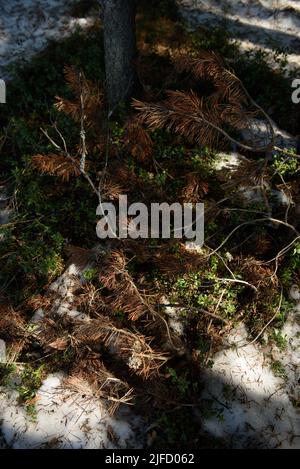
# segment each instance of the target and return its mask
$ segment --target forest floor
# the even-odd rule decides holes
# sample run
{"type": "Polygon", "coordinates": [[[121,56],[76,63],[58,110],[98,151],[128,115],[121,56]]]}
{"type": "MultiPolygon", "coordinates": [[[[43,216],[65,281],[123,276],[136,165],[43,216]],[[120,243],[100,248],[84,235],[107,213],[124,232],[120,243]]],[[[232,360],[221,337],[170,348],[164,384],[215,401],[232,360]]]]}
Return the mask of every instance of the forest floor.
{"type": "Polygon", "coordinates": [[[208,2],[205,0],[179,0],[178,2],[183,16],[193,28],[200,25],[205,27],[220,26],[229,31],[233,40],[239,40],[239,45],[241,50],[263,50],[269,53],[274,50],[285,51],[289,68],[299,68],[300,64],[300,6],[298,1],[292,0],[215,0],[208,2]]]}
{"type": "Polygon", "coordinates": [[[29,0],[25,2],[21,0],[13,0],[9,1],[1,0],[0,3],[2,14],[0,29],[0,75],[2,79],[9,78],[9,72],[7,69],[7,65],[16,61],[28,61],[36,53],[43,49],[50,41],[63,39],[75,31],[76,27],[84,28],[91,25],[96,17],[77,17],[71,9],[71,6],[77,3],[71,0],[63,2],[56,0],[29,0]]]}
{"type": "MultiPolygon", "coordinates": [[[[127,360],[128,372],[125,376],[115,356],[118,340],[93,348],[93,352],[77,352],[80,339],[76,328],[100,317],[97,303],[110,301],[101,271],[107,255],[98,246],[94,228],[95,201],[84,181],[70,177],[67,184],[56,183],[55,176],[39,174],[30,162],[32,156],[51,152],[51,147],[41,134],[40,127],[50,128],[49,121],[59,125],[75,150],[79,131],[70,118],[57,113],[52,106],[55,95],[72,97],[64,81],[63,65],[82,68],[88,78],[98,83],[103,82],[103,54],[96,2],[58,2],[54,0],[40,0],[4,2],[0,1],[3,11],[0,35],[0,75],[9,79],[7,109],[1,109],[1,214],[1,310],[9,319],[0,323],[0,358],[8,357],[1,370],[0,445],[17,448],[30,447],[161,447],[263,447],[300,448],[299,384],[300,352],[300,292],[300,247],[290,232],[271,224],[244,229],[194,273],[184,272],[174,278],[158,264],[153,267],[145,251],[137,262],[131,259],[128,272],[138,285],[150,285],[162,294],[161,303],[171,301],[182,306],[165,306],[164,313],[173,337],[187,346],[184,355],[172,356],[160,370],[159,375],[146,381],[130,367],[133,355],[127,360]],[[90,373],[103,373],[100,396],[85,379],[90,373]],[[74,246],[88,254],[88,262],[74,261],[74,246]],[[263,297],[253,295],[250,288],[237,284],[242,278],[253,284],[263,297]],[[292,241],[291,249],[270,264],[269,260],[292,241]],[[124,404],[132,390],[136,396],[136,408],[124,404]],[[76,360],[89,363],[93,372],[73,365],[76,360]],[[118,400],[121,405],[112,415],[111,404],[118,400]],[[95,364],[101,357],[106,366],[99,369],[95,364]],[[23,69],[17,62],[25,58],[29,63],[23,69]],[[56,320],[59,331],[49,333],[56,320]],[[222,284],[223,277],[230,277],[232,283],[222,284]],[[65,249],[73,246],[73,255],[67,254],[65,249]],[[40,324],[48,330],[46,340],[40,324]],[[207,312],[197,316],[199,308],[207,312]],[[269,274],[272,283],[265,283],[269,274]]],[[[166,81],[171,88],[181,86],[170,70],[170,56],[183,46],[196,53],[199,49],[214,50],[226,58],[253,96],[270,114],[275,124],[277,144],[286,149],[296,147],[299,130],[299,110],[291,101],[291,80],[299,76],[299,8],[295,1],[234,2],[228,1],[211,3],[207,12],[207,2],[181,0],[180,11],[187,22],[183,25],[170,1],[161,2],[157,17],[138,12],[138,44],[143,59],[140,71],[141,80],[150,95],[160,97],[166,81]]],[[[200,255],[207,254],[223,242],[232,229],[253,219],[253,214],[231,217],[230,211],[255,212],[265,217],[264,198],[250,185],[232,192],[224,187],[223,173],[232,174],[241,161],[252,161],[248,152],[242,158],[235,147],[212,151],[188,144],[183,139],[158,131],[152,132],[154,166],[129,154],[125,120],[130,112],[126,107],[111,125],[111,159],[120,153],[135,174],[137,185],[157,191],[180,192],[181,161],[203,177],[210,190],[197,196],[211,207],[212,201],[228,197],[228,206],[208,222],[206,235],[210,240],[200,255]]],[[[282,158],[277,154],[269,165],[272,179],[267,193],[273,216],[297,225],[299,166],[292,156],[282,158]]],[[[107,316],[119,330],[158,336],[153,345],[165,353],[167,340],[159,326],[137,321],[133,327],[121,308],[110,309],[107,316]]],[[[101,157],[91,172],[96,176],[103,168],[101,157]]],[[[169,251],[180,259],[181,247],[173,246],[169,251]]],[[[104,143],[98,141],[91,153],[97,155],[104,143]]],[[[91,134],[91,149],[95,135],[91,134]]]]}
{"type": "MultiPolygon", "coordinates": [[[[242,323],[225,340],[233,345],[229,350],[225,349],[213,356],[212,371],[207,373],[205,396],[215,397],[215,409],[223,407],[222,422],[215,417],[207,420],[204,425],[211,434],[224,438],[229,438],[234,447],[245,447],[251,440],[259,446],[265,444],[270,447],[300,447],[300,414],[298,409],[299,395],[300,352],[298,312],[300,306],[296,306],[295,310],[291,309],[290,314],[281,333],[286,341],[287,346],[282,352],[273,344],[269,347],[262,348],[249,339],[242,323]],[[282,371],[276,372],[277,364],[282,371]],[[224,381],[228,387],[224,390],[224,381]]],[[[180,11],[192,30],[200,25],[206,28],[221,27],[230,33],[230,40],[238,44],[240,51],[263,51],[270,56],[267,59],[271,66],[276,66],[272,59],[272,51],[284,52],[287,70],[300,70],[300,2],[285,0],[267,0],[251,1],[219,0],[207,2],[206,0],[178,0],[180,11]]]]}

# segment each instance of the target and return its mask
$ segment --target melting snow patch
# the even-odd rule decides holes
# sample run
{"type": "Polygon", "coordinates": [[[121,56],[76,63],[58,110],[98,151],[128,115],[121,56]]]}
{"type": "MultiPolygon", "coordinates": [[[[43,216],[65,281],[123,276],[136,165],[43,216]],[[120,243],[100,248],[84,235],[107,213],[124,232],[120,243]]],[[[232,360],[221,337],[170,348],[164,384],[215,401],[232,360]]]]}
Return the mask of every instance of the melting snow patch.
{"type": "Polygon", "coordinates": [[[91,449],[96,448],[137,448],[142,446],[142,439],[138,435],[142,434],[142,420],[126,408],[121,408],[114,417],[110,416],[103,402],[98,399],[72,392],[63,386],[63,373],[48,376],[36,394],[36,421],[34,421],[18,403],[18,392],[2,388],[0,405],[1,417],[1,430],[3,438],[8,446],[16,449],[21,448],[44,448],[49,447],[74,449],[79,448],[91,449]]]}
{"type": "Polygon", "coordinates": [[[226,440],[231,448],[276,448],[300,448],[300,440],[299,387],[298,383],[300,367],[300,328],[296,310],[291,312],[281,333],[286,339],[286,348],[282,351],[275,346],[262,348],[258,343],[248,341],[246,327],[242,324],[227,337],[228,347],[216,354],[213,358],[213,368],[205,373],[203,397],[211,411],[211,416],[203,420],[203,429],[212,435],[226,440]],[[275,361],[280,363],[283,371],[283,377],[275,376],[271,366],[275,361]]]}
{"type": "Polygon", "coordinates": [[[6,344],[4,340],[0,339],[0,363],[5,363],[6,361],[6,344]]]}
{"type": "Polygon", "coordinates": [[[56,39],[61,40],[74,32],[77,27],[86,28],[92,25],[95,21],[95,17],[81,18],[74,18],[71,16],[70,9],[76,2],[72,0],[63,1],[59,0],[0,0],[1,17],[0,30],[0,78],[9,78],[5,67],[10,63],[16,60],[27,60],[35,53],[41,50],[52,40],[56,39]]]}
{"type": "Polygon", "coordinates": [[[247,161],[247,159],[241,155],[235,152],[229,152],[227,153],[222,152],[218,153],[217,158],[215,164],[215,168],[217,171],[221,171],[225,169],[234,170],[244,161],[247,161]]]}
{"type": "Polygon", "coordinates": [[[212,0],[177,0],[182,16],[194,27],[198,25],[203,25],[204,27],[221,26],[229,30],[231,34],[234,38],[239,40],[241,48],[245,50],[252,50],[263,49],[267,52],[272,52],[272,48],[288,49],[287,57],[289,68],[291,69],[300,67],[300,6],[299,1],[287,0],[212,0]]]}

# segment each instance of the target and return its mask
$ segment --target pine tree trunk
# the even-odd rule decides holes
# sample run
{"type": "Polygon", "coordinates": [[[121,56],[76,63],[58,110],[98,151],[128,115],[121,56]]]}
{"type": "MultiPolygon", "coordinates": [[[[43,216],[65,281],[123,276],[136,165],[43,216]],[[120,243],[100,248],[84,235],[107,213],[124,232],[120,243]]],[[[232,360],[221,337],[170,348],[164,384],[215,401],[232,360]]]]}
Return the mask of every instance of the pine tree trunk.
{"type": "Polygon", "coordinates": [[[106,79],[106,88],[110,111],[113,111],[116,106],[121,102],[132,96],[133,91],[136,84],[135,62],[136,56],[135,21],[135,0],[102,0],[104,27],[104,43],[105,57],[106,79]]]}

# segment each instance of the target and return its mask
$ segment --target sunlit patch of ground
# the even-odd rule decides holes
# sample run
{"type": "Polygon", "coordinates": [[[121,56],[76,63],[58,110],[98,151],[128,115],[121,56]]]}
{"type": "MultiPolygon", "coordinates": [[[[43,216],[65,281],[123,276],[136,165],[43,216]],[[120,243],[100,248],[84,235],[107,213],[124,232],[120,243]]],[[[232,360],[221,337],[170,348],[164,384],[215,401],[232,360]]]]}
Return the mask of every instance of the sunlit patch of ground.
{"type": "Polygon", "coordinates": [[[214,0],[210,1],[204,0],[178,0],[179,7],[183,16],[191,26],[201,25],[208,28],[212,26],[221,26],[229,31],[233,38],[239,40],[242,49],[249,50],[255,50],[260,49],[270,52],[274,49],[284,50],[287,51],[287,59],[290,68],[300,67],[300,5],[298,1],[286,0],[261,0],[257,1],[249,0],[214,0]]]}
{"type": "Polygon", "coordinates": [[[0,0],[1,17],[0,28],[0,78],[7,78],[8,74],[4,67],[17,60],[22,60],[26,61],[34,54],[41,50],[52,40],[60,40],[68,36],[79,27],[84,29],[88,27],[95,21],[95,17],[86,17],[82,18],[73,16],[71,8],[76,2],[73,0],[69,0],[62,2],[59,0],[11,0],[8,2],[5,0],[0,0]]]}
{"type": "Polygon", "coordinates": [[[136,448],[141,446],[138,436],[142,421],[128,409],[122,408],[113,416],[109,415],[105,403],[93,397],[92,392],[86,384],[85,394],[71,391],[65,388],[62,383],[63,374],[57,374],[48,376],[43,382],[35,397],[35,413],[34,417],[18,404],[18,391],[8,391],[2,388],[0,392],[1,400],[0,408],[1,414],[1,434],[7,446],[14,448],[61,448],[76,449],[81,448],[90,449],[113,448],[136,448]]]}
{"type": "Polygon", "coordinates": [[[286,348],[282,351],[275,346],[263,348],[258,344],[247,339],[247,332],[242,324],[225,339],[231,345],[217,353],[213,358],[213,368],[205,375],[205,389],[202,397],[211,403],[212,416],[206,419],[204,423],[204,429],[213,436],[226,439],[230,447],[244,448],[248,447],[277,448],[300,448],[300,424],[298,378],[300,369],[300,327],[297,318],[297,310],[291,311],[282,333],[286,343],[286,348]]]}

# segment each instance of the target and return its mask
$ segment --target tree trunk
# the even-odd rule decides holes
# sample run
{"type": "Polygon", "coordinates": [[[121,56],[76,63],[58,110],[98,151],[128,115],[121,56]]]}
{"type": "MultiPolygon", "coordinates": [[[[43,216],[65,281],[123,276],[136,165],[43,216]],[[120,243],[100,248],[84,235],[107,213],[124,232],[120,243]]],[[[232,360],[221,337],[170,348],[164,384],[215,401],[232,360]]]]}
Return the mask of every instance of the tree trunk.
{"type": "Polygon", "coordinates": [[[135,17],[135,0],[102,0],[104,27],[104,45],[105,57],[106,79],[106,88],[110,112],[112,112],[119,103],[132,96],[136,82],[135,62],[136,56],[135,17]]]}

